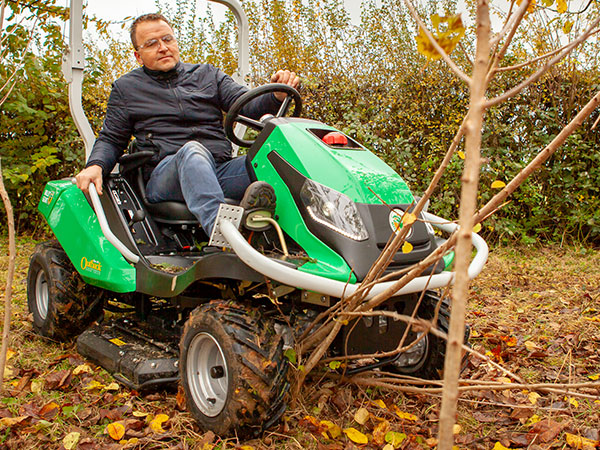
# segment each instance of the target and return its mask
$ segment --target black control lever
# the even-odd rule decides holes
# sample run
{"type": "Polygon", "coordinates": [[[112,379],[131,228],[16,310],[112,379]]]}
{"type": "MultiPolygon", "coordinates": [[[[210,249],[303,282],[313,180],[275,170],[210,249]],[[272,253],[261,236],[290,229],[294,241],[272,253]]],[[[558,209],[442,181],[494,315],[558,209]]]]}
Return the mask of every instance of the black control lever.
{"type": "Polygon", "coordinates": [[[133,215],[128,223],[128,227],[131,228],[134,224],[144,220],[146,217],[146,212],[143,210],[137,210],[133,215]]]}

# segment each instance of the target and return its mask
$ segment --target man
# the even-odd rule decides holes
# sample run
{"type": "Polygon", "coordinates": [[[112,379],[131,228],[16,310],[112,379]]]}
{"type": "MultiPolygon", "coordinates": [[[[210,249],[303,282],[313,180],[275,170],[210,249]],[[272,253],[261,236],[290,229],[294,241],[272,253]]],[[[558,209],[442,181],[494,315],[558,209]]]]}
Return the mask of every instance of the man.
{"type": "MultiPolygon", "coordinates": [[[[231,158],[231,145],[225,136],[222,124],[222,111],[227,111],[237,98],[248,90],[218,69],[208,64],[189,64],[180,62],[179,51],[173,30],[166,18],[159,14],[147,14],[137,18],[132,24],[130,33],[136,59],[143,66],[123,76],[113,83],[104,123],[86,166],[76,177],[78,187],[87,193],[90,183],[94,183],[98,192],[102,194],[102,178],[110,173],[133,135],[140,150],[152,150],[156,153],[149,165],[143,168],[149,202],[184,201],[210,237],[219,206],[226,198],[241,199],[250,183],[245,163],[245,156],[231,158]]],[[[278,92],[258,97],[244,108],[243,114],[258,119],[265,113],[276,113],[286,94],[278,92]]],[[[271,81],[297,87],[300,81],[294,72],[279,70],[271,77],[271,81]]]]}

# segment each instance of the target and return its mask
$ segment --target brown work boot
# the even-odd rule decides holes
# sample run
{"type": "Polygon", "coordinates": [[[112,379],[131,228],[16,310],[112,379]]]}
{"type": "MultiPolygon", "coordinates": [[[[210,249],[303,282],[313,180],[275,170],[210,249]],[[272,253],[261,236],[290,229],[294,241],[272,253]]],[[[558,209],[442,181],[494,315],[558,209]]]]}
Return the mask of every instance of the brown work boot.
{"type": "Polygon", "coordinates": [[[262,231],[270,227],[269,221],[263,221],[259,220],[260,217],[273,218],[276,206],[276,196],[273,187],[269,184],[263,181],[255,181],[248,186],[239,205],[245,209],[244,218],[242,222],[247,229],[258,231],[262,231]]]}

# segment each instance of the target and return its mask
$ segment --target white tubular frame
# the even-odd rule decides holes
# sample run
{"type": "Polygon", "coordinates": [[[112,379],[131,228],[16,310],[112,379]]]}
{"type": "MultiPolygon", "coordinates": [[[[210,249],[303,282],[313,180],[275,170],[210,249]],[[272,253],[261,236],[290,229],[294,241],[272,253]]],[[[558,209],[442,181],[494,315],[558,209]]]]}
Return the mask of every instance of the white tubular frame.
{"type": "Polygon", "coordinates": [[[101,228],[104,235],[109,242],[113,244],[118,251],[122,254],[125,259],[134,264],[135,264],[140,260],[139,256],[135,254],[120,241],[113,233],[108,223],[97,192],[95,185],[90,182],[89,189],[89,194],[101,228]]]}
{"type": "MultiPolygon", "coordinates": [[[[267,277],[290,286],[313,291],[335,297],[349,296],[359,288],[360,284],[350,284],[303,272],[286,266],[261,254],[249,245],[234,225],[225,219],[218,223],[220,230],[236,253],[248,266],[267,277]]],[[[434,289],[446,287],[454,281],[454,272],[445,272],[429,276],[416,277],[394,295],[400,295],[420,292],[426,289],[434,289]]],[[[472,240],[477,253],[470,265],[468,273],[471,279],[477,276],[483,268],[488,256],[488,246],[479,235],[472,233],[472,240]]],[[[424,219],[432,223],[432,225],[446,232],[452,232],[457,229],[457,225],[444,219],[428,213],[423,213],[424,219]]],[[[395,281],[376,283],[365,299],[370,299],[392,287],[395,281]]]]}

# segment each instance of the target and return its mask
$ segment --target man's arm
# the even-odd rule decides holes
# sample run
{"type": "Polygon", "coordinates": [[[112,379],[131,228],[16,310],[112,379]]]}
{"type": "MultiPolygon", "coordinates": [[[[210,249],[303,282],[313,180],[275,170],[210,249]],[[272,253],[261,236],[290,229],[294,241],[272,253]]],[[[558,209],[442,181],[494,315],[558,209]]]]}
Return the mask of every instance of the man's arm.
{"type": "MultiPolygon", "coordinates": [[[[286,96],[284,92],[278,92],[274,94],[263,95],[253,100],[244,107],[241,113],[256,120],[266,113],[276,113],[286,96]]],[[[238,84],[232,79],[221,71],[217,69],[217,82],[222,109],[227,112],[231,106],[241,95],[245,93],[248,89],[238,84]]],[[[270,81],[273,83],[282,83],[287,84],[295,88],[299,85],[299,78],[295,73],[288,70],[279,70],[273,74],[270,81]]]]}

